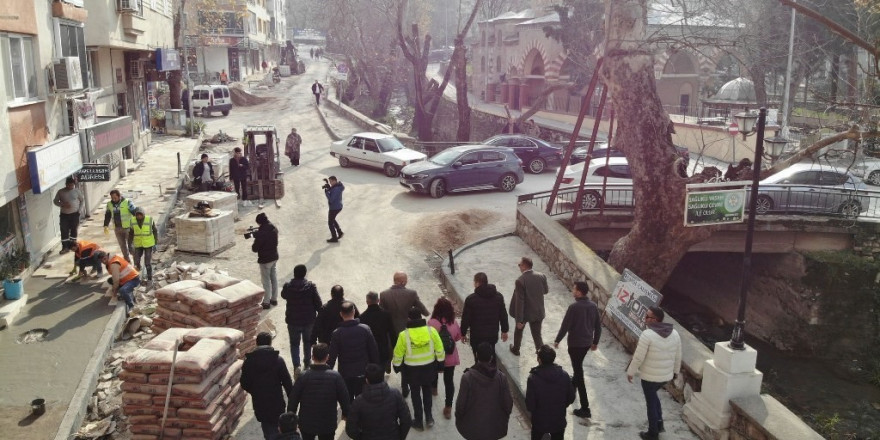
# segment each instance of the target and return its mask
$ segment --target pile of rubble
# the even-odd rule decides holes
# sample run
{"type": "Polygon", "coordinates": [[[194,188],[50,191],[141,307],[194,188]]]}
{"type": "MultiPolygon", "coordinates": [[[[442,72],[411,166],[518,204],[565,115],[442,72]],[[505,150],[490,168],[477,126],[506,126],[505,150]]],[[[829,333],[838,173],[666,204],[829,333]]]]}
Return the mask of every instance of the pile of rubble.
{"type": "Polygon", "coordinates": [[[246,395],[239,383],[243,361],[239,360],[239,348],[245,333],[234,329],[211,327],[194,329],[169,329],[150,341],[142,348],[126,357],[120,374],[122,394],[123,411],[128,417],[133,440],[152,440],[162,438],[216,440],[233,432],[245,405],[246,395]]]}

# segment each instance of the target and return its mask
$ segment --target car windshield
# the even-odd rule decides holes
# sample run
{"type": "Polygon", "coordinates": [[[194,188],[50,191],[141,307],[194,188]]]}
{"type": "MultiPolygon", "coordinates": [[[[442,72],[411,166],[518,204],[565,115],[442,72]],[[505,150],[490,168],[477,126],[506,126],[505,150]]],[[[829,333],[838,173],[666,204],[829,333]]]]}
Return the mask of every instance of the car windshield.
{"type": "Polygon", "coordinates": [[[459,157],[461,153],[455,150],[444,150],[431,158],[429,161],[438,165],[448,165],[454,162],[459,157]]]}
{"type": "Polygon", "coordinates": [[[393,137],[388,138],[380,139],[377,140],[379,147],[382,152],[388,152],[398,150],[406,148],[398,139],[393,137]]]}

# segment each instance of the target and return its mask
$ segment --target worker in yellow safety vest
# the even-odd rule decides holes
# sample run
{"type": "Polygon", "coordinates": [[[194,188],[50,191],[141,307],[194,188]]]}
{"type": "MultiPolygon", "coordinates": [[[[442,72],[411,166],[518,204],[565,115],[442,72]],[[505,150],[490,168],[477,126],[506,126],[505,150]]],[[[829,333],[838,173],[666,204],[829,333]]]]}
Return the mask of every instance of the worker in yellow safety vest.
{"type": "Polygon", "coordinates": [[[146,216],[142,208],[137,208],[134,213],[135,217],[134,221],[130,224],[130,235],[129,239],[133,247],[135,269],[141,271],[141,258],[144,257],[144,264],[147,274],[145,282],[150,282],[152,279],[152,254],[157,242],[158,232],[155,224],[150,216],[146,216]]]}
{"type": "Polygon", "coordinates": [[[132,244],[130,238],[130,226],[133,213],[136,209],[135,205],[128,199],[124,198],[118,190],[115,189],[109,192],[111,200],[107,203],[104,221],[104,234],[108,236],[110,222],[113,221],[115,235],[125,260],[130,262],[130,254],[133,254],[132,244]]]}
{"type": "Polygon", "coordinates": [[[135,301],[133,293],[134,289],[140,284],[139,272],[128,262],[120,255],[111,256],[107,253],[103,251],[97,251],[94,256],[100,259],[111,276],[107,282],[112,285],[113,290],[113,294],[122,297],[125,302],[127,312],[133,308],[135,301]]]}

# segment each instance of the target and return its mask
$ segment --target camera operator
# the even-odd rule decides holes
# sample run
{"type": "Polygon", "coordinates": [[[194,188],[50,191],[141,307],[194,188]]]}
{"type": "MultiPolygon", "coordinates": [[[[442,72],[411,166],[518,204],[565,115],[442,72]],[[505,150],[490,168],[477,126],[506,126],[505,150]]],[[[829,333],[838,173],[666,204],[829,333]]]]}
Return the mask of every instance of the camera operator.
{"type": "MultiPolygon", "coordinates": [[[[258,253],[258,262],[260,270],[262,285],[265,292],[262,307],[268,309],[272,306],[277,305],[278,287],[276,269],[277,260],[279,259],[278,248],[278,230],[268,219],[265,213],[261,213],[256,216],[256,222],[259,226],[257,230],[250,233],[254,238],[254,242],[252,246],[252,251],[258,253]]],[[[244,236],[248,239],[248,233],[244,236]]]]}
{"type": "Polygon", "coordinates": [[[345,188],[343,184],[335,176],[331,176],[327,179],[324,179],[325,185],[322,187],[328,200],[329,209],[328,214],[328,224],[332,238],[325,240],[330,243],[338,242],[344,235],[339,225],[336,220],[337,215],[340,213],[343,207],[342,194],[345,188]]]}

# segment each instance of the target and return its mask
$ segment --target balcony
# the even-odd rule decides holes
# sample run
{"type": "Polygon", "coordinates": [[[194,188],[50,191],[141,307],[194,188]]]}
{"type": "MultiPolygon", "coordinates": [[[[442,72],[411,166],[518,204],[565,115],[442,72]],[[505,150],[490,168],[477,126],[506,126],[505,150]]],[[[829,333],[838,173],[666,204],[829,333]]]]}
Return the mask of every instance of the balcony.
{"type": "Polygon", "coordinates": [[[56,1],[52,5],[52,16],[82,23],[85,23],[88,17],[88,13],[86,9],[64,2],[56,1]]]}
{"type": "Polygon", "coordinates": [[[123,30],[126,35],[137,37],[143,35],[147,28],[147,20],[137,14],[131,13],[122,13],[122,20],[123,30]]]}

